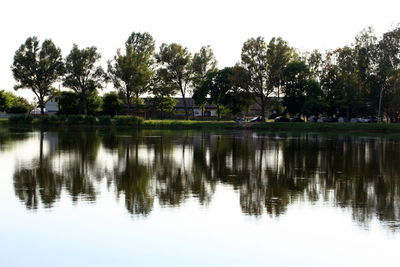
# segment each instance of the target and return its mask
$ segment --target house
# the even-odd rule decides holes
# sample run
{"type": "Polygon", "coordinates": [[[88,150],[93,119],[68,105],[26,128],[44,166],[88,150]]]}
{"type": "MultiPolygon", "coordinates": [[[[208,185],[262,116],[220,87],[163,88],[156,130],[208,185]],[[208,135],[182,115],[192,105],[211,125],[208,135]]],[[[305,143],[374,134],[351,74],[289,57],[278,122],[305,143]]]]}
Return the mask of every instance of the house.
{"type": "MultiPolygon", "coordinates": [[[[56,96],[52,96],[46,103],[45,105],[44,112],[47,115],[56,115],[59,110],[58,105],[58,97],[56,96]]],[[[29,114],[36,115],[40,115],[41,113],[41,112],[40,108],[36,108],[29,114]]]]}
{"type": "Polygon", "coordinates": [[[45,114],[50,115],[55,115],[59,111],[58,104],[58,98],[57,96],[53,96],[46,102],[45,107],[45,114]]]}
{"type": "Polygon", "coordinates": [[[185,98],[185,101],[183,98],[174,98],[178,101],[174,108],[173,113],[176,116],[184,116],[186,115],[185,111],[185,107],[184,100],[186,104],[188,110],[189,116],[200,117],[204,116],[205,117],[217,117],[217,109],[216,105],[210,104],[208,103],[201,107],[200,106],[195,104],[194,100],[191,98],[185,98]]]}

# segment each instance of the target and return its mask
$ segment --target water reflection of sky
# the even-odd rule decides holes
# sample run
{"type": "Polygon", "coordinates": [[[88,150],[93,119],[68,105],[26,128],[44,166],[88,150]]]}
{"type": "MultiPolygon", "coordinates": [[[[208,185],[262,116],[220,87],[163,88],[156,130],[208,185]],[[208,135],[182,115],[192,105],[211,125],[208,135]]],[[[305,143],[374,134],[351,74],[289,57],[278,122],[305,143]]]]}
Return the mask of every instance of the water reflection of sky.
{"type": "Polygon", "coordinates": [[[64,140],[68,135],[44,132],[42,156],[40,156],[40,133],[28,134],[25,138],[11,139],[0,147],[1,174],[0,179],[0,247],[1,251],[0,266],[82,266],[86,265],[119,266],[160,266],[378,266],[397,266],[397,249],[400,244],[400,237],[398,232],[399,192],[395,190],[383,195],[388,186],[397,188],[399,183],[394,154],[400,145],[396,142],[389,147],[380,143],[359,141],[356,137],[339,142],[326,139],[307,141],[303,138],[265,138],[264,149],[260,149],[260,138],[242,137],[235,142],[198,133],[167,135],[163,138],[111,138],[103,133],[77,135],[75,141],[64,140]],[[34,191],[39,202],[36,207],[27,199],[34,191]],[[344,150],[352,154],[346,158],[338,158],[344,150]],[[375,177],[378,172],[387,175],[383,181],[375,177]],[[384,157],[387,162],[373,162],[377,156],[384,157]],[[324,168],[327,156],[333,168],[324,168]],[[271,182],[271,175],[277,178],[281,182],[271,182]],[[300,154],[296,149],[310,150],[300,154]],[[332,154],[332,147],[341,148],[332,154]],[[311,167],[309,171],[303,170],[304,165],[311,167]],[[375,153],[363,153],[374,148],[375,153]],[[379,198],[394,198],[384,202],[379,198]],[[345,163],[353,163],[353,170],[345,163]],[[257,214],[260,205],[264,211],[257,214]],[[337,168],[334,175],[331,170],[337,168]]]}

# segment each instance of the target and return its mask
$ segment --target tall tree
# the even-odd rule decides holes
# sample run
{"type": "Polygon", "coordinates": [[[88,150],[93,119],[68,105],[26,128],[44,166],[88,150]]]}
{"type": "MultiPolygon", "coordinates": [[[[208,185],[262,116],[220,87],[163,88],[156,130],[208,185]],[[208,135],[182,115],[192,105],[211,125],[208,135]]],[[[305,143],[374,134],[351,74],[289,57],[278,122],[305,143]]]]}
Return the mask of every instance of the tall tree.
{"type": "Polygon", "coordinates": [[[208,73],[216,70],[216,68],[217,62],[213,52],[210,46],[205,46],[201,47],[200,51],[194,54],[191,64],[192,69],[193,73],[193,87],[195,88],[201,86],[201,84],[205,79],[208,73]]]}
{"type": "Polygon", "coordinates": [[[393,83],[391,77],[396,75],[400,68],[400,26],[388,32],[384,33],[383,38],[379,41],[378,48],[378,64],[377,77],[380,85],[379,92],[379,99],[378,116],[381,120],[382,116],[383,104],[383,99],[386,91],[394,91],[396,88],[392,86],[398,83],[393,83]]]}
{"type": "Polygon", "coordinates": [[[115,88],[117,88],[126,100],[129,110],[131,105],[133,96],[136,103],[140,103],[140,96],[148,91],[154,73],[153,69],[155,44],[153,37],[148,33],[140,33],[133,32],[125,43],[125,53],[122,53],[120,49],[117,50],[117,54],[112,61],[108,61],[108,69],[109,77],[112,81],[115,88]]]}
{"type": "Polygon", "coordinates": [[[209,89],[202,85],[205,81],[209,73],[217,70],[216,66],[217,64],[214,54],[210,46],[202,46],[200,51],[194,54],[192,62],[193,79],[192,84],[193,82],[193,97],[195,104],[200,106],[202,110],[202,117],[204,114],[204,107],[207,102],[208,93],[209,89]]]}
{"type": "Polygon", "coordinates": [[[159,77],[171,88],[175,90],[180,92],[183,100],[185,111],[185,116],[188,121],[189,118],[189,113],[187,104],[186,97],[189,92],[193,76],[192,65],[191,66],[192,58],[190,52],[185,48],[179,44],[174,43],[168,44],[163,43],[160,48],[159,52],[156,56],[160,67],[158,71],[159,77]]]}
{"type": "Polygon", "coordinates": [[[280,38],[272,38],[268,45],[267,45],[262,37],[258,37],[256,38],[252,38],[246,41],[243,46],[241,55],[242,65],[247,72],[249,77],[247,86],[244,88],[252,95],[254,99],[261,107],[261,115],[265,118],[267,99],[282,82],[283,70],[287,63],[289,62],[291,51],[286,42],[280,38]]]}
{"type": "Polygon", "coordinates": [[[26,88],[31,90],[36,96],[41,113],[43,115],[46,102],[47,102],[52,94],[52,85],[60,79],[60,77],[63,73],[63,63],[61,51],[51,40],[47,39],[41,45],[37,37],[29,37],[20,47],[15,53],[13,64],[11,68],[14,78],[18,82],[14,87],[15,90],[26,88]]]}
{"type": "Polygon", "coordinates": [[[101,56],[97,51],[97,47],[90,47],[79,49],[75,43],[70,53],[66,58],[65,65],[66,72],[63,84],[66,87],[71,89],[78,94],[82,107],[83,114],[88,115],[88,98],[92,95],[97,93],[97,89],[103,89],[104,72],[101,66],[97,65],[98,62],[101,56]]]}

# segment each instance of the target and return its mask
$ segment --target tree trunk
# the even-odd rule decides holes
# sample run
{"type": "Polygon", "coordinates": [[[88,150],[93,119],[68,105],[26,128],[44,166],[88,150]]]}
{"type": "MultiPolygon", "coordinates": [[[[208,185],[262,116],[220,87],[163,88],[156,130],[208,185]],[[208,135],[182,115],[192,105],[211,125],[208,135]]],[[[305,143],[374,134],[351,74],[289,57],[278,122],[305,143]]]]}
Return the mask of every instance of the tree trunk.
{"type": "Polygon", "coordinates": [[[84,95],[82,98],[83,113],[85,115],[89,114],[88,113],[87,103],[86,98],[84,95]]]}
{"type": "Polygon", "coordinates": [[[187,107],[186,99],[184,95],[181,96],[183,96],[183,100],[185,112],[186,120],[189,120],[188,108],[187,107]]]}
{"type": "Polygon", "coordinates": [[[44,99],[42,98],[39,99],[39,104],[40,112],[42,116],[45,114],[44,110],[45,106],[44,99]]]}
{"type": "Polygon", "coordinates": [[[127,111],[128,115],[132,115],[130,113],[130,98],[128,94],[127,94],[126,98],[127,102],[127,111]]]}
{"type": "Polygon", "coordinates": [[[218,118],[217,116],[218,122],[220,119],[220,107],[221,106],[217,105],[217,114],[218,118]]]}
{"type": "Polygon", "coordinates": [[[382,120],[382,102],[384,89],[382,88],[380,91],[379,99],[378,114],[378,121],[381,122],[382,120]]]}
{"type": "Polygon", "coordinates": [[[266,106],[265,108],[266,104],[264,98],[265,97],[261,97],[261,111],[262,121],[265,122],[265,110],[266,106]]]}

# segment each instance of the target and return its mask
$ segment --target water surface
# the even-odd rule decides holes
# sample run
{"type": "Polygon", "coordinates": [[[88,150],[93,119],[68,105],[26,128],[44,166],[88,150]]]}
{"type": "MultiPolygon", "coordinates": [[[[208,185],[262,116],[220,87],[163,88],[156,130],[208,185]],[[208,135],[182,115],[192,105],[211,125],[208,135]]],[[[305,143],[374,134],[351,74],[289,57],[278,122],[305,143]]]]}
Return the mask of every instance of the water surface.
{"type": "Polygon", "coordinates": [[[400,266],[397,254],[400,242],[400,138],[381,136],[372,137],[335,135],[264,133],[247,131],[231,132],[105,130],[73,129],[44,131],[0,128],[0,266],[338,266],[400,266]]]}

